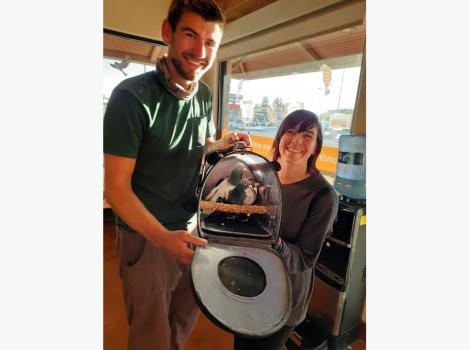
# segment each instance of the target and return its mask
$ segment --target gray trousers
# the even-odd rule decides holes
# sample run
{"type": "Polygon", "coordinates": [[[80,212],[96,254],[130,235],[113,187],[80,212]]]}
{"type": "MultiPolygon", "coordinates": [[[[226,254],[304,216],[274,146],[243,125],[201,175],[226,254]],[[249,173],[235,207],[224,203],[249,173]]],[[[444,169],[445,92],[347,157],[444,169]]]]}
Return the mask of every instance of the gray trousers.
{"type": "Polygon", "coordinates": [[[128,350],[182,350],[197,321],[199,311],[191,290],[190,279],[190,265],[185,265],[181,263],[173,256],[154,246],[138,233],[117,228],[117,246],[119,258],[119,267],[129,328],[128,350]]]}

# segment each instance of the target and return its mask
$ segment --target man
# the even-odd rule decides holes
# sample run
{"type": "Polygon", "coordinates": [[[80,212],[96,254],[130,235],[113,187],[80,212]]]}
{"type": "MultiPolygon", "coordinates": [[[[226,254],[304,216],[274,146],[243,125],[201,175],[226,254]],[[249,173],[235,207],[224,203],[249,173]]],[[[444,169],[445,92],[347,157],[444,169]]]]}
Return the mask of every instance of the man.
{"type": "Polygon", "coordinates": [[[162,25],[163,40],[168,44],[168,55],[157,62],[156,70],[125,80],[115,88],[108,104],[104,119],[105,195],[117,216],[117,242],[120,264],[120,272],[129,327],[128,349],[182,349],[197,320],[198,310],[190,288],[190,264],[193,252],[188,245],[205,246],[208,242],[187,232],[187,221],[194,215],[195,209],[188,205],[194,197],[203,153],[227,148],[240,139],[250,145],[249,135],[230,133],[216,143],[213,138],[215,131],[212,114],[212,95],[210,89],[198,79],[213,65],[223,32],[224,15],[214,0],[172,0],[167,18],[162,25]]]}

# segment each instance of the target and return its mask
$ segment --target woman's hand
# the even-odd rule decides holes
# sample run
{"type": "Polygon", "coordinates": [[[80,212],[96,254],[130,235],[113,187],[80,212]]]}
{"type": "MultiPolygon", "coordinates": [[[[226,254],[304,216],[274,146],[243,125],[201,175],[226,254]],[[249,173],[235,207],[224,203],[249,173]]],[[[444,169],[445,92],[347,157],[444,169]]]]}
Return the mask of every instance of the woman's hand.
{"type": "Polygon", "coordinates": [[[280,253],[282,250],[282,241],[279,235],[278,238],[275,244],[274,248],[276,251],[280,253]]]}

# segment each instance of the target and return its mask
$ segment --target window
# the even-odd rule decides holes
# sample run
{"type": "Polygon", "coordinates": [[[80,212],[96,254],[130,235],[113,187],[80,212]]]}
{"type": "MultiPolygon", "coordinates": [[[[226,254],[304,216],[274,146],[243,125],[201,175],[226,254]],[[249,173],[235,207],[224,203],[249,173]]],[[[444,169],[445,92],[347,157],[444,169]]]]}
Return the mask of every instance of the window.
{"type": "Polygon", "coordinates": [[[154,65],[145,64],[132,62],[125,60],[120,60],[108,58],[104,58],[103,61],[103,116],[106,109],[107,102],[114,88],[122,81],[130,77],[138,75],[155,69],[154,65]]]}
{"type": "Polygon", "coordinates": [[[230,132],[246,132],[252,137],[254,151],[271,158],[271,146],[278,128],[285,116],[295,110],[303,108],[314,112],[320,119],[324,138],[322,151],[317,162],[318,169],[327,175],[334,176],[336,168],[338,141],[340,134],[350,134],[353,120],[361,70],[362,53],[365,39],[365,30],[361,27],[340,31],[226,61],[226,74],[224,78],[223,109],[221,124],[222,134],[230,132]]]}

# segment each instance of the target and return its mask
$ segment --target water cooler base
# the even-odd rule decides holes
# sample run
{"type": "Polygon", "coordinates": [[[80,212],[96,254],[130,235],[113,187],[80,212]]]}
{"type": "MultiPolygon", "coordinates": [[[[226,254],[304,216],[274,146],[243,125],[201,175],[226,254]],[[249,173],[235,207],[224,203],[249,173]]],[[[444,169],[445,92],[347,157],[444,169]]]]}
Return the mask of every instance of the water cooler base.
{"type": "Polygon", "coordinates": [[[319,344],[318,345],[308,344],[298,339],[295,341],[291,338],[296,336],[292,335],[287,341],[285,345],[288,350],[328,350],[328,341],[329,340],[325,339],[319,344]]]}
{"type": "Polygon", "coordinates": [[[358,339],[360,336],[360,327],[359,325],[344,333],[337,336],[330,335],[328,338],[328,350],[342,350],[354,341],[358,339]]]}
{"type": "Polygon", "coordinates": [[[321,315],[315,315],[313,316],[307,315],[306,319],[299,325],[295,328],[293,333],[285,344],[288,350],[328,350],[328,335],[325,330],[325,321],[321,315]]]}

